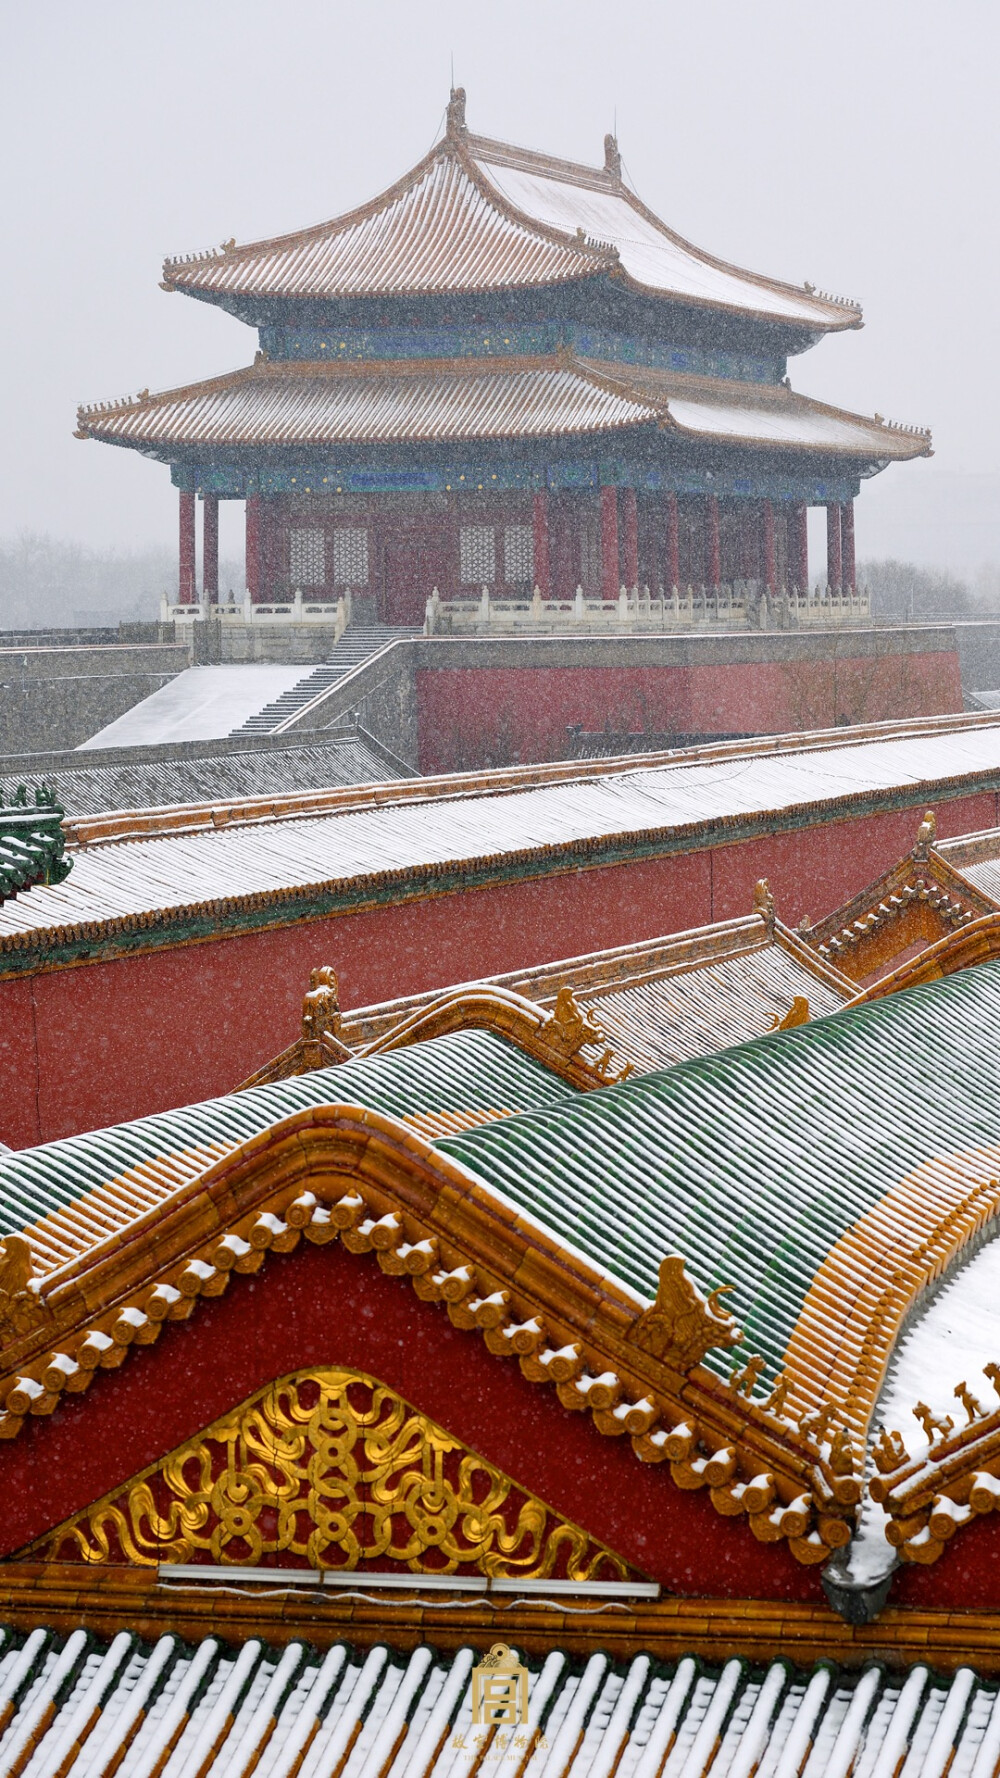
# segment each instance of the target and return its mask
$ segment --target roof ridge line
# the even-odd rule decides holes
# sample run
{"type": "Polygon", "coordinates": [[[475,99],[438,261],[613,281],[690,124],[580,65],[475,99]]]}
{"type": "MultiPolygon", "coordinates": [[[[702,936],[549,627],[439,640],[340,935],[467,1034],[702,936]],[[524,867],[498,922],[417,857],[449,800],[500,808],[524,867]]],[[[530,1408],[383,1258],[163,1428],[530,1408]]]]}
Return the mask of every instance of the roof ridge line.
{"type": "Polygon", "coordinates": [[[341,215],[275,236],[264,237],[237,245],[225,245],[217,249],[164,258],[163,264],[164,279],[169,279],[171,269],[178,271],[198,264],[229,261],[254,255],[266,249],[288,248],[324,232],[335,235],[375,216],[401,197],[425,176],[436,161],[445,158],[459,159],[454,138],[446,136],[440,139],[413,167],[380,193],[341,215]]]}
{"type": "Polygon", "coordinates": [[[502,217],[539,239],[579,252],[586,257],[594,257],[595,271],[616,267],[619,261],[618,250],[611,244],[589,239],[580,229],[573,233],[533,217],[513,203],[480,168],[474,154],[468,147],[469,137],[452,139],[453,150],[464,171],[484,200],[502,217]]]}
{"type": "MultiPolygon", "coordinates": [[[[861,325],[862,306],[852,300],[832,297],[805,284],[801,287],[748,269],[718,257],[697,246],[668,225],[624,181],[602,171],[472,135],[466,134],[459,140],[469,159],[475,159],[480,150],[499,149],[501,153],[492,157],[498,165],[565,180],[621,199],[668,240],[703,263],[766,290],[809,301],[853,318],[846,325],[861,325]]],[[[635,288],[662,297],[664,293],[623,271],[622,275],[635,288]]],[[[733,304],[701,298],[698,305],[732,311],[733,304]]],[[[809,322],[786,318],[786,324],[796,327],[809,327],[809,322]]],[[[604,248],[618,260],[618,250],[608,242],[604,248]]],[[[822,317],[817,314],[816,325],[822,325],[822,317]]],[[[542,226],[532,220],[533,228],[542,226]]]]}
{"type": "Polygon", "coordinates": [[[615,194],[626,188],[623,181],[604,168],[594,167],[509,143],[467,132],[462,141],[471,155],[500,164],[562,178],[573,176],[573,182],[583,184],[594,189],[610,191],[615,194]]]}

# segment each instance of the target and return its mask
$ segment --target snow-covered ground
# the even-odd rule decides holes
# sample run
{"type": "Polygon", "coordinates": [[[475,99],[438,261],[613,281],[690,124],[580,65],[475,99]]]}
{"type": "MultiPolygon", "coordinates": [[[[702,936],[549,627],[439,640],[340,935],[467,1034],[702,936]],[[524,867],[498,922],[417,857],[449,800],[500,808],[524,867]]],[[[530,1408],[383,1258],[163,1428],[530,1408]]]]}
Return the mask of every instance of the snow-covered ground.
{"type": "MultiPolygon", "coordinates": [[[[992,1385],[982,1374],[984,1365],[1000,1358],[1000,1237],[994,1236],[967,1264],[959,1266],[951,1282],[943,1286],[898,1345],[873,1421],[873,1430],[882,1425],[901,1434],[911,1460],[920,1460],[930,1448],[912,1409],[917,1402],[926,1403],[937,1417],[949,1415],[960,1428],[967,1416],[955,1397],[955,1386],[963,1382],[988,1411],[995,1411],[996,1401],[992,1385]]],[[[895,1554],[883,1535],[887,1519],[884,1509],[866,1495],[856,1536],[849,1551],[848,1566],[855,1578],[874,1578],[888,1571],[895,1554]]]]}
{"type": "Polygon", "coordinates": [[[313,666],[250,665],[191,666],[82,744],[78,750],[148,745],[165,742],[224,738],[314,670],[313,666]]]}

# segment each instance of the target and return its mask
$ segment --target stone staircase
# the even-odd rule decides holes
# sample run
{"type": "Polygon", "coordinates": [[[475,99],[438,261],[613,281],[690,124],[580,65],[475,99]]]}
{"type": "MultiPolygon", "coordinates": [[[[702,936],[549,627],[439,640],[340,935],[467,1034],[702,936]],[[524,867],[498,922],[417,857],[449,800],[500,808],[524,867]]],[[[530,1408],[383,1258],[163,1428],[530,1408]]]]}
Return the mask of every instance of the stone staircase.
{"type": "Polygon", "coordinates": [[[335,644],[326,662],[232,731],[233,735],[261,736],[274,734],[287,720],[300,712],[319,694],[332,688],[348,674],[394,641],[408,639],[423,633],[419,627],[407,628],[384,625],[350,625],[335,644]]]}

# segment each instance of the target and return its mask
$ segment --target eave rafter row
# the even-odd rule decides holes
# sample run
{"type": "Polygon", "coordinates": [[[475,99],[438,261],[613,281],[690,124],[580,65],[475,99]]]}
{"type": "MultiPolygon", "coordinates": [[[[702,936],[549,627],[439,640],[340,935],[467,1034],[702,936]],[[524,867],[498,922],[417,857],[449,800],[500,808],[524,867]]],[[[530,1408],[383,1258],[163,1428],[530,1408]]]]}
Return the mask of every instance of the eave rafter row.
{"type": "Polygon", "coordinates": [[[357,1106],[332,1106],[295,1114],[217,1162],[177,1195],[172,1208],[144,1218],[103,1252],[62,1272],[36,1296],[31,1328],[8,1338],[0,1381],[0,1439],[14,1439],[30,1417],[50,1415],[65,1396],[85,1392],[99,1370],[119,1368],[132,1348],[155,1344],[168,1322],[189,1319],[201,1299],[222,1296],[235,1277],[258,1273],[270,1253],[290,1254],[302,1239],[321,1246],[339,1239],[352,1254],[374,1254],[385,1274],[409,1280],[419,1299],[444,1306],[454,1327],[479,1334],[494,1357],[516,1359],[528,1381],[551,1384],[565,1409],[588,1412],[603,1436],[628,1436],[639,1461],[668,1464],[674,1484],[686,1490],[706,1488],[719,1514],[746,1517],[753,1535],[762,1542],[787,1541],[798,1562],[816,1564],[848,1542],[862,1487],[851,1463],[831,1461],[831,1431],[822,1414],[809,1432],[781,1417],[780,1391],[771,1410],[697,1364],[686,1375],[633,1343],[642,1302],[561,1249],[555,1241],[483,1192],[463,1169],[396,1120],[357,1106]],[[149,1271],[150,1237],[154,1226],[158,1265],[149,1271]]]}

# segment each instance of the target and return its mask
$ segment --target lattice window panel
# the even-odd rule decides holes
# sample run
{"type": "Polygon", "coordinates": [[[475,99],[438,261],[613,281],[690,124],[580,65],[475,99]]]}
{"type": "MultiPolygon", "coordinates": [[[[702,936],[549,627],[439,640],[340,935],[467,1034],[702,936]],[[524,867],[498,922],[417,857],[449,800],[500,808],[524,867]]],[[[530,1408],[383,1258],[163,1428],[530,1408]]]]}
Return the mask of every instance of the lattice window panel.
{"type": "Polygon", "coordinates": [[[460,576],[462,584],[481,585],[492,585],[496,578],[496,544],[494,528],[490,526],[469,526],[460,528],[460,576]]]}
{"type": "Polygon", "coordinates": [[[368,535],[366,528],[343,528],[335,531],[333,538],[334,585],[357,588],[367,586],[369,579],[369,558],[368,535]]]}
{"type": "Polygon", "coordinates": [[[324,531],[319,528],[291,528],[290,533],[290,579],[292,588],[318,587],[326,584],[326,554],[324,531]]]}
{"type": "Polygon", "coordinates": [[[534,544],[532,527],[525,525],[508,525],[504,531],[504,576],[506,584],[532,583],[534,578],[534,544]]]}

